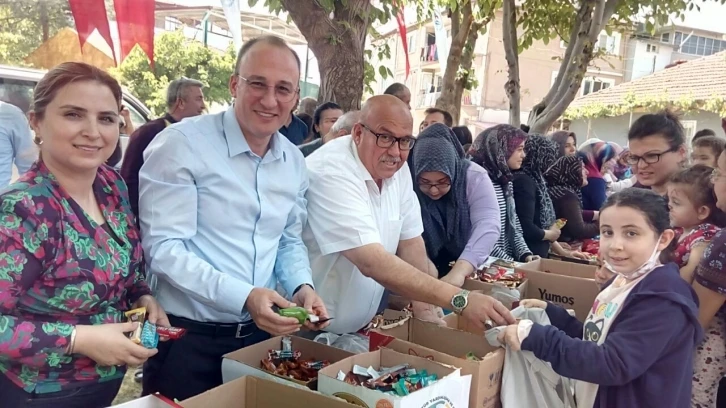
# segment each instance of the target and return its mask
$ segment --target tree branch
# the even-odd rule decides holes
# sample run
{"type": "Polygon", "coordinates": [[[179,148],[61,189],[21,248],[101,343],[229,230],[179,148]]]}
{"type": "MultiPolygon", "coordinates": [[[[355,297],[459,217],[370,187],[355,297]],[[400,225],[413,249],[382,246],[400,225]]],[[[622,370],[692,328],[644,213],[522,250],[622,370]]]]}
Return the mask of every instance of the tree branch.
{"type": "Polygon", "coordinates": [[[518,48],[517,37],[516,9],[515,0],[504,0],[503,5],[503,12],[504,16],[503,25],[503,43],[505,51],[505,55],[508,66],[508,79],[504,87],[509,99],[509,124],[518,127],[520,124],[520,97],[518,48]]]}

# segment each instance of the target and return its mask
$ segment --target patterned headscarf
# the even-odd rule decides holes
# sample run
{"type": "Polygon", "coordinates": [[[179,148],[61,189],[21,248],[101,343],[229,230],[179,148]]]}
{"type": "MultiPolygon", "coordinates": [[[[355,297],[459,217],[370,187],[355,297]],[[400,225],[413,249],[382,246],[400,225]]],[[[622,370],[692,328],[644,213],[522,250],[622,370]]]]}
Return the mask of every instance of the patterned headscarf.
{"type": "Polygon", "coordinates": [[[418,197],[421,208],[421,213],[424,229],[423,235],[429,257],[434,259],[444,247],[451,253],[458,257],[464,250],[469,239],[472,227],[466,193],[467,170],[471,162],[464,159],[464,152],[462,146],[451,129],[442,124],[433,124],[425,129],[418,137],[414,148],[409,158],[409,166],[411,170],[414,182],[414,189],[418,197]],[[449,192],[438,200],[433,200],[422,192],[417,182],[421,172],[437,171],[443,173],[451,179],[451,188],[449,192]]]}
{"type": "Polygon", "coordinates": [[[583,163],[588,172],[588,177],[592,177],[603,178],[603,168],[604,164],[611,160],[616,158],[617,154],[613,144],[596,139],[590,143],[583,145],[580,149],[580,153],[582,153],[583,163]]]}
{"type": "Polygon", "coordinates": [[[551,167],[558,157],[559,146],[552,140],[541,135],[531,134],[526,141],[524,147],[526,155],[522,165],[522,171],[531,177],[536,186],[536,192],[539,203],[540,213],[539,217],[542,223],[541,228],[549,228],[556,220],[556,216],[544,176],[544,173],[551,167]]]}
{"type": "Polygon", "coordinates": [[[550,195],[553,201],[562,198],[569,192],[576,194],[581,201],[581,189],[583,180],[582,175],[583,162],[579,156],[564,156],[557,160],[545,173],[545,177],[548,183],[550,195]]]}
{"type": "Polygon", "coordinates": [[[492,181],[500,185],[505,193],[505,195],[511,195],[511,190],[508,186],[512,178],[512,174],[506,162],[511,156],[519,145],[527,139],[528,135],[518,128],[508,125],[502,124],[487,129],[478,135],[471,148],[472,161],[483,167],[488,173],[492,181]]]}

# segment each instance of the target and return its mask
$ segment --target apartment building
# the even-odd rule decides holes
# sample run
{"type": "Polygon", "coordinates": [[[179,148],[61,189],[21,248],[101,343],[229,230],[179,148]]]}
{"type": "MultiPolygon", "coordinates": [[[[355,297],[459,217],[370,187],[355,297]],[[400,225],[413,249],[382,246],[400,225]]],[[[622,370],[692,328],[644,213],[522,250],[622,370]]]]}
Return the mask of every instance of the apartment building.
{"type": "MultiPolygon", "coordinates": [[[[396,27],[384,32],[382,41],[387,41],[391,50],[391,59],[387,61],[373,61],[373,64],[384,64],[395,74],[385,80],[378,76],[373,88],[375,92],[381,93],[393,82],[404,82],[412,91],[412,106],[415,128],[423,119],[425,109],[434,105],[441,91],[443,72],[439,59],[448,57],[438,55],[435,42],[434,25],[430,20],[407,25],[408,54],[411,68],[409,77],[405,80],[405,56],[400,36],[396,27]]],[[[484,35],[480,35],[475,47],[474,70],[479,86],[475,89],[465,92],[462,102],[460,124],[469,126],[474,133],[494,125],[508,122],[508,100],[504,88],[508,75],[502,36],[502,12],[499,11],[484,35]]],[[[560,64],[559,58],[565,54],[566,42],[553,40],[546,44],[538,41],[520,55],[520,73],[522,121],[526,122],[529,112],[548,92],[557,74],[560,64]]],[[[580,90],[580,94],[584,95],[619,84],[624,80],[624,56],[627,49],[629,37],[620,33],[607,34],[603,31],[596,45],[608,54],[604,58],[594,61],[580,90]]],[[[450,44],[450,21],[445,17],[445,23],[450,44]]]]}

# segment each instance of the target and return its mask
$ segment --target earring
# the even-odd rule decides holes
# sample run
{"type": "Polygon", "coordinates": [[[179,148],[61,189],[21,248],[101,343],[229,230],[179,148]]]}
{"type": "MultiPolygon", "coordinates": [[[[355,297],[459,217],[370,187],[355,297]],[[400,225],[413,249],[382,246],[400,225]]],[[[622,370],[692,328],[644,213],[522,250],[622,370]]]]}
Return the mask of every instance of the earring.
{"type": "Polygon", "coordinates": [[[39,146],[43,144],[43,140],[37,136],[33,138],[35,139],[33,140],[35,144],[39,146]]]}

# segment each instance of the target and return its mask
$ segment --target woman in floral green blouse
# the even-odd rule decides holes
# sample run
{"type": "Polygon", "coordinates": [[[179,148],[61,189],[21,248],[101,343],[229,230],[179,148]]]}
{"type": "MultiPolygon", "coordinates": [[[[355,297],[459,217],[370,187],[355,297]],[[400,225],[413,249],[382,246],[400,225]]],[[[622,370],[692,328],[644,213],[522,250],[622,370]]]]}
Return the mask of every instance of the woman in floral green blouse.
{"type": "Polygon", "coordinates": [[[138,231],[130,208],[125,184],[116,172],[103,164],[113,152],[119,137],[119,111],[122,93],[119,84],[105,72],[84,63],[64,63],[47,73],[35,89],[30,121],[41,156],[29,171],[0,193],[0,373],[0,405],[11,407],[105,407],[111,404],[120,386],[127,365],[139,365],[156,353],[132,342],[125,334],[135,328],[135,323],[123,323],[123,312],[135,307],[146,306],[151,322],[168,326],[168,319],[143,280],[143,256],[138,231]]]}

